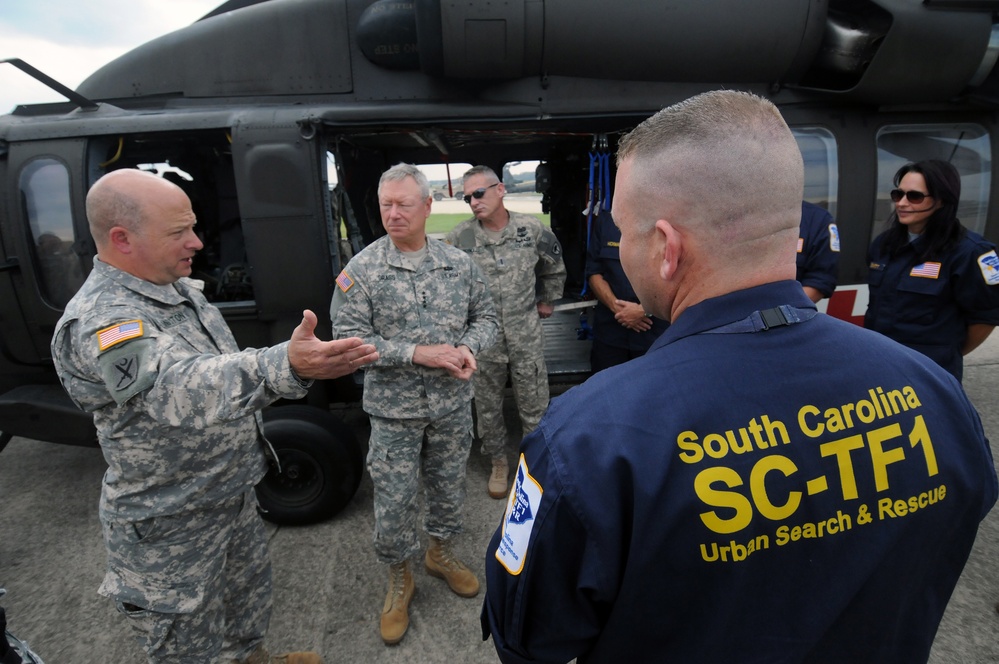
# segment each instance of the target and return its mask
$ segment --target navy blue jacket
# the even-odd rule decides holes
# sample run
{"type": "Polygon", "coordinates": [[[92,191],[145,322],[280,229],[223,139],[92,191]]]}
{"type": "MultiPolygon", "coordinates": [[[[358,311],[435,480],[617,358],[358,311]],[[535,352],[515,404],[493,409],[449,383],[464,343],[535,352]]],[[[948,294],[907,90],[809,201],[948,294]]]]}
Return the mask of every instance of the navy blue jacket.
{"type": "Polygon", "coordinates": [[[974,323],[999,324],[999,264],[994,245],[975,233],[968,230],[963,239],[944,256],[917,265],[915,250],[923,240],[922,235],[894,256],[889,256],[882,248],[884,233],[875,239],[869,251],[869,302],[864,321],[864,327],[874,330],[928,356],[961,381],[963,374],[963,360],[961,348],[966,338],[967,326],[974,323]]]}
{"type": "Polygon", "coordinates": [[[815,311],[797,283],[789,280],[709,299],[685,310],[643,357],[603,371],[554,400],[537,429],[525,439],[507,510],[486,554],[487,593],[481,620],[503,662],[687,662],[905,664],[925,662],[945,607],[970,552],[979,523],[997,499],[997,481],[988,444],[976,412],[955,379],[925,357],[866,330],[815,311]],[[781,306],[807,321],[761,329],[759,312],[781,306]]]}
{"type": "Polygon", "coordinates": [[[803,201],[799,239],[796,260],[796,280],[804,286],[815,288],[826,297],[830,297],[837,286],[840,239],[837,225],[829,212],[822,207],[803,201]]]}
{"type": "MultiPolygon", "coordinates": [[[[587,249],[585,272],[586,279],[595,274],[601,275],[607,282],[617,299],[638,303],[639,301],[621,265],[619,247],[621,232],[614,223],[610,212],[603,211],[592,219],[591,237],[587,249]]],[[[661,333],[668,327],[669,322],[652,317],[652,328],[644,332],[637,332],[624,327],[616,320],[612,311],[599,302],[594,309],[592,326],[595,339],[614,347],[643,352],[647,350],[661,333]]]]}

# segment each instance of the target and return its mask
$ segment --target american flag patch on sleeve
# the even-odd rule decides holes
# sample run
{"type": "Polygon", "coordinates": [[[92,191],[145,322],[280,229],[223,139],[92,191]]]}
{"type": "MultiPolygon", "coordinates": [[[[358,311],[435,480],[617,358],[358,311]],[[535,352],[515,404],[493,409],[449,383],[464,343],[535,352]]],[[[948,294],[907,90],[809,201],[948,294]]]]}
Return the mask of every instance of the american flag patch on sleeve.
{"type": "Polygon", "coordinates": [[[937,262],[925,262],[912,268],[910,272],[910,276],[938,279],[941,267],[941,263],[937,262]]]}
{"type": "Polygon", "coordinates": [[[102,352],[119,343],[135,338],[143,336],[143,324],[141,320],[131,320],[114,325],[100,330],[96,333],[99,349],[102,352]]]}
{"type": "Polygon", "coordinates": [[[348,275],[344,269],[336,278],[336,282],[340,289],[345,293],[354,285],[354,281],[348,275]]]}

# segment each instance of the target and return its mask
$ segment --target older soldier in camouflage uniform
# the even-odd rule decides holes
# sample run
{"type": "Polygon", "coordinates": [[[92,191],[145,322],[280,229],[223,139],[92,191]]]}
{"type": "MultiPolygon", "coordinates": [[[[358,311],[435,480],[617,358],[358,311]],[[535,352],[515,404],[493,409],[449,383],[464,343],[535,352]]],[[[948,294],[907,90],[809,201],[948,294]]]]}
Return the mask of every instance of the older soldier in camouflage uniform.
{"type": "Polygon", "coordinates": [[[77,406],[92,413],[107,466],[99,509],[109,561],[100,593],[111,598],[133,626],[150,662],[228,662],[316,664],[322,660],[314,653],[291,653],[271,658],[263,644],[271,612],[271,569],[253,488],[266,472],[265,443],[259,409],[280,398],[303,398],[312,379],[342,376],[378,357],[373,348],[357,339],[323,343],[313,335],[317,317],[308,311],[289,341],[271,348],[240,351],[220,312],[201,295],[200,282],[189,279],[193,255],[203,247],[194,230],[196,220],[187,197],[178,186],[148,173],[125,168],[103,176],[87,196],[87,215],[98,252],[92,273],[67,306],[52,340],[52,354],[60,379],[77,406]]]}
{"type": "Polygon", "coordinates": [[[398,164],[384,173],[379,181],[378,198],[383,226],[388,234],[358,253],[339,275],[330,311],[336,335],[359,337],[378,348],[379,358],[365,373],[363,407],[370,417],[371,427],[367,465],[374,484],[375,549],[378,560],[390,565],[389,588],[382,612],[380,630],[386,645],[400,642],[409,626],[408,609],[415,587],[408,561],[421,550],[416,524],[420,466],[425,483],[425,530],[432,540],[424,558],[426,572],[442,579],[461,597],[474,597],[479,591],[479,580],[451,551],[451,539],[462,530],[465,470],[472,439],[471,377],[476,368],[476,354],[494,341],[497,325],[495,312],[481,271],[465,254],[424,234],[432,201],[426,177],[414,165],[398,164]]]}
{"type": "Polygon", "coordinates": [[[480,368],[474,379],[477,426],[482,453],[492,458],[492,470],[487,486],[489,495],[497,499],[505,497],[508,485],[507,430],[503,415],[503,393],[509,376],[524,436],[536,427],[547,407],[549,399],[548,375],[543,353],[543,337],[540,319],[552,315],[554,302],[562,296],[566,273],[560,245],[554,234],[533,215],[506,211],[504,204],[505,188],[493,170],[485,166],[474,166],[463,175],[464,201],[471,205],[474,217],[462,222],[447,235],[446,241],[468,253],[485,273],[499,315],[500,327],[497,343],[478,357],[480,368]]]}

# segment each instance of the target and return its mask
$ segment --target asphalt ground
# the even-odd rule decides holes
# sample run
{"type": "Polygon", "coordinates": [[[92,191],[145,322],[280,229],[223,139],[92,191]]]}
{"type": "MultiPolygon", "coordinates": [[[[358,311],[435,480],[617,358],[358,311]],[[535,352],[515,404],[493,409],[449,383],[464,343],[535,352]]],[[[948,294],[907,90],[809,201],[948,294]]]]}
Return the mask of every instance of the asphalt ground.
{"type": "MultiPolygon", "coordinates": [[[[97,595],[105,560],[96,513],[104,462],[98,449],[67,447],[15,437],[0,455],[0,585],[10,592],[3,600],[11,632],[27,642],[49,664],[140,663],[144,660],[125,623],[109,601],[97,595]]],[[[268,526],[275,581],[275,609],[268,640],[274,653],[289,649],[319,650],[327,662],[465,664],[497,661],[491,642],[482,642],[478,624],[482,598],[462,599],[451,593],[442,581],[428,576],[418,563],[410,630],[400,645],[386,648],[379,637],[378,622],[386,586],[386,570],[375,561],[371,543],[373,525],[371,481],[366,475],[356,496],[343,512],[324,524],[298,528],[268,526]]],[[[994,510],[983,523],[973,553],[942,621],[930,660],[932,664],[999,662],[998,618],[999,576],[992,567],[999,558],[999,510],[994,510]]],[[[490,499],[484,491],[490,465],[475,446],[468,465],[465,530],[455,549],[482,579],[483,552],[502,515],[503,501],[490,499]]],[[[981,414],[995,454],[999,459],[999,337],[997,333],[966,360],[965,388],[981,414]]],[[[365,438],[368,426],[362,412],[351,410],[343,413],[365,438]]]]}

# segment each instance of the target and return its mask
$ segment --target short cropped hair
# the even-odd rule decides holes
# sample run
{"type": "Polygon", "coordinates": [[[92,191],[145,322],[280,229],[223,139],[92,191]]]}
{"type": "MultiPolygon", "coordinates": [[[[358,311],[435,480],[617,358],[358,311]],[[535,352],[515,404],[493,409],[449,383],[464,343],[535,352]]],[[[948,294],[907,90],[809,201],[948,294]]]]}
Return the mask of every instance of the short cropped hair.
{"type": "Polygon", "coordinates": [[[800,203],[803,192],[803,163],[797,143],[777,108],[769,101],[751,93],[721,90],[700,94],[663,109],[640,124],[620,141],[617,155],[618,165],[630,158],[636,165],[631,174],[637,189],[649,197],[650,203],[643,219],[636,220],[641,228],[650,228],[662,210],[654,209],[665,201],[681,205],[691,221],[710,219],[718,229],[742,219],[800,216],[800,203]]]}
{"type": "Polygon", "coordinates": [[[406,163],[399,163],[386,170],[381,176],[379,180],[378,189],[380,193],[383,182],[396,181],[401,181],[409,177],[414,179],[420,188],[421,199],[426,199],[430,197],[430,186],[427,178],[423,172],[414,165],[406,163]]]}
{"type": "Polygon", "coordinates": [[[487,166],[483,165],[476,165],[469,169],[463,174],[462,179],[463,185],[470,178],[476,175],[482,174],[495,181],[500,183],[500,179],[497,175],[494,170],[487,166]]]}

